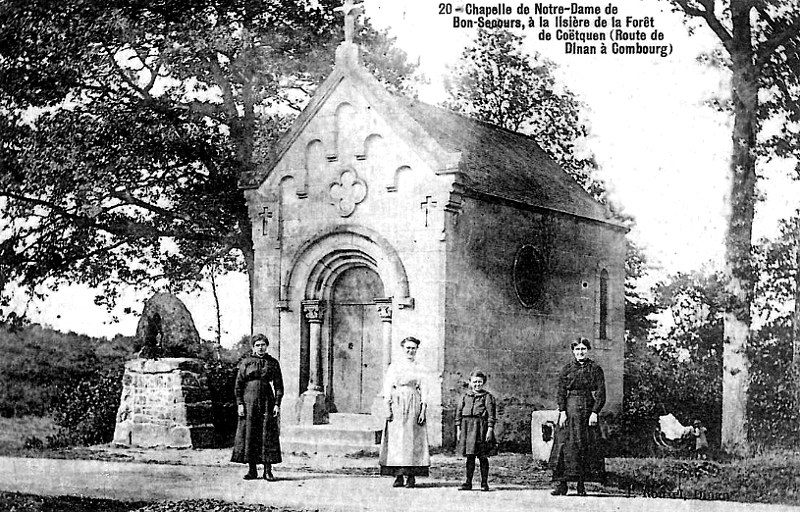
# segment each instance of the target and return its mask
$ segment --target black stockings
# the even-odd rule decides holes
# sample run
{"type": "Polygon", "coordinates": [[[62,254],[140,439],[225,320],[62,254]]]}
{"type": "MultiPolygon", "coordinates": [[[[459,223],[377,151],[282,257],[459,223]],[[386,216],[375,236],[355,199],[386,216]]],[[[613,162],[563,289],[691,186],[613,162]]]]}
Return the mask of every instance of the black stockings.
{"type": "MultiPolygon", "coordinates": [[[[466,455],[466,482],[471,484],[474,475],[476,455],[466,455]]],[[[489,464],[488,457],[483,456],[479,456],[480,471],[481,477],[481,483],[484,484],[488,481],[489,464]]]]}

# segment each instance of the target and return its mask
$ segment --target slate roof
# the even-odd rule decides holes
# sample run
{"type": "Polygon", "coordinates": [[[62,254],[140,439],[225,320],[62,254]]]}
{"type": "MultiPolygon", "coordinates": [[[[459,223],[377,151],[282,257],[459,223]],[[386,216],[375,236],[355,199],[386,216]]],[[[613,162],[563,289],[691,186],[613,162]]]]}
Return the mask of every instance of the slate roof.
{"type": "Polygon", "coordinates": [[[608,209],[589,195],[583,188],[543,151],[531,137],[418,101],[399,99],[408,113],[442,146],[463,153],[458,168],[467,177],[466,187],[481,193],[530,205],[558,211],[617,225],[622,225],[614,220],[608,209]]]}
{"type": "MultiPolygon", "coordinates": [[[[440,172],[459,154],[458,170],[465,178],[464,187],[478,193],[530,206],[552,210],[598,221],[623,228],[623,224],[615,219],[607,208],[598,202],[543,151],[531,137],[421,102],[392,95],[355,59],[339,61],[340,57],[337,49],[337,64],[333,72],[318,89],[311,101],[288,131],[274,148],[272,157],[257,169],[240,176],[240,188],[256,188],[261,184],[342,80],[350,79],[378,112],[384,113],[397,133],[425,155],[435,171],[440,172]]],[[[350,50],[357,53],[357,48],[353,44],[350,50]]]]}

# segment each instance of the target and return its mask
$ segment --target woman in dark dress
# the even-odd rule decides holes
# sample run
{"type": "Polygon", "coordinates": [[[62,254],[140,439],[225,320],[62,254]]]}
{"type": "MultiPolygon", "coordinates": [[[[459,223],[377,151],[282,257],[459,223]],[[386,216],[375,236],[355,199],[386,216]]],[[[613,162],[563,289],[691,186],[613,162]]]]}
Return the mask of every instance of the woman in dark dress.
{"type": "Polygon", "coordinates": [[[586,496],[584,482],[589,481],[603,482],[605,475],[604,457],[601,450],[598,415],[605,403],[605,385],[603,369],[596,363],[587,357],[591,346],[587,338],[579,338],[570,344],[575,359],[562,368],[559,378],[557,396],[559,415],[550,462],[553,473],[552,478],[556,485],[553,495],[567,495],[567,481],[577,481],[577,495],[586,496]]]}
{"type": "Polygon", "coordinates": [[[239,419],[231,461],[249,464],[249,470],[244,478],[248,480],[257,478],[257,464],[264,464],[263,478],[271,481],[275,480],[271,470],[271,465],[282,461],[279,437],[279,415],[281,402],[284,391],[282,377],[278,361],[266,353],[269,341],[265,335],[259,334],[252,337],[252,354],[241,361],[236,379],[235,390],[239,419]]]}

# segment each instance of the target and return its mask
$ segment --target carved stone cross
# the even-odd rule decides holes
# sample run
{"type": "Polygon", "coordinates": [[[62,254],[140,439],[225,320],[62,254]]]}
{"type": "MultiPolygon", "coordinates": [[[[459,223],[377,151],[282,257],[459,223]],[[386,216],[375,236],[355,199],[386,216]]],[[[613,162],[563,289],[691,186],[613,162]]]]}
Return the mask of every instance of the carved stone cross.
{"type": "Polygon", "coordinates": [[[268,228],[269,220],[273,218],[273,214],[266,205],[265,207],[264,205],[262,213],[257,214],[262,217],[262,235],[267,237],[268,232],[268,228]]]}
{"type": "Polygon", "coordinates": [[[431,196],[426,196],[425,201],[420,204],[425,213],[425,227],[428,227],[429,211],[436,207],[437,203],[431,196]]]}
{"type": "Polygon", "coordinates": [[[356,17],[363,12],[363,2],[355,4],[352,0],[344,0],[343,5],[334,9],[334,11],[340,11],[344,13],[345,29],[345,42],[352,43],[354,34],[355,22],[356,17]]]}

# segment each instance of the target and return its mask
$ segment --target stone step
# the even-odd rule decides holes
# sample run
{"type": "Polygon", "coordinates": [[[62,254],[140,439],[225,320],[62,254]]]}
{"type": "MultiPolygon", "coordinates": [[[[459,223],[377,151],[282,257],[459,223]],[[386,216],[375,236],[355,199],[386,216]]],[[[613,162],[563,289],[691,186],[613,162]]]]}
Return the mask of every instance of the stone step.
{"type": "Polygon", "coordinates": [[[382,425],[380,421],[371,414],[339,413],[332,413],[328,415],[328,424],[342,429],[357,430],[382,430],[382,425]]]}
{"type": "Polygon", "coordinates": [[[349,429],[342,428],[332,425],[316,425],[312,426],[292,426],[282,427],[281,432],[281,440],[294,441],[307,441],[320,442],[330,444],[338,444],[359,445],[368,446],[377,444],[381,431],[376,429],[349,429]]]}
{"type": "Polygon", "coordinates": [[[338,444],[333,444],[314,442],[309,440],[305,441],[296,440],[288,441],[281,440],[281,448],[284,453],[296,453],[332,455],[342,456],[345,455],[355,455],[374,456],[379,455],[380,445],[370,445],[366,446],[360,445],[338,444]]]}
{"type": "Polygon", "coordinates": [[[293,452],[336,454],[342,455],[359,453],[364,454],[377,454],[380,444],[381,430],[373,428],[359,428],[355,425],[347,422],[347,418],[339,418],[346,428],[336,424],[305,426],[297,425],[281,427],[281,445],[283,450],[293,452]]]}

